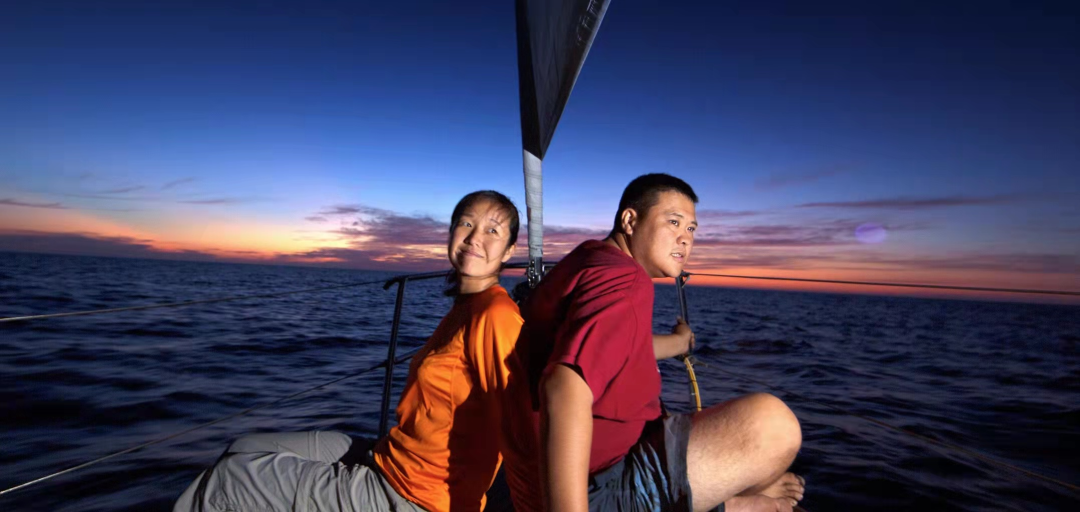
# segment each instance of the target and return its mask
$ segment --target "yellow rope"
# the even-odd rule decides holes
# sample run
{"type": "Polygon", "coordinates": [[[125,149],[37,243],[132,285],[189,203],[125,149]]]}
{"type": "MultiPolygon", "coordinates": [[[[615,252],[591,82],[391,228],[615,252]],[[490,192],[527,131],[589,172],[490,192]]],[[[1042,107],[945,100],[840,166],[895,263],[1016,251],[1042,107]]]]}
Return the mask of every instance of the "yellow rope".
{"type": "Polygon", "coordinates": [[[688,355],[683,355],[682,360],[686,367],[690,382],[691,388],[691,394],[694,399],[697,413],[702,410],[702,406],[698,384],[693,366],[693,361],[692,357],[688,355]]]}

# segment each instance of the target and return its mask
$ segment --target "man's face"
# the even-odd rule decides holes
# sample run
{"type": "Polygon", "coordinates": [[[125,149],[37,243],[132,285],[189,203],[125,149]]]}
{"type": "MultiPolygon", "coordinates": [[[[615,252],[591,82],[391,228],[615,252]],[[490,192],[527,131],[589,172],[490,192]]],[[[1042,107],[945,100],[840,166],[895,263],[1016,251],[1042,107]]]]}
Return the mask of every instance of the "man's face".
{"type": "Polygon", "coordinates": [[[643,216],[635,215],[631,221],[630,244],[631,255],[646,271],[652,277],[677,277],[682,271],[692,250],[697,223],[695,205],[687,196],[675,191],[665,191],[658,194],[658,201],[643,216]]]}

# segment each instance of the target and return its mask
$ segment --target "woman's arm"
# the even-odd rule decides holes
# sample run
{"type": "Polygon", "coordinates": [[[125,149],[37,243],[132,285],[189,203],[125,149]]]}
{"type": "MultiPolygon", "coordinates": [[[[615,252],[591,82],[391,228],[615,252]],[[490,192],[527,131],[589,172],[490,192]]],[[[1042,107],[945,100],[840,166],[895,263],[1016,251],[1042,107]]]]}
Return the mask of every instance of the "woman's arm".
{"type": "Polygon", "coordinates": [[[515,349],[523,322],[516,305],[508,299],[491,305],[480,314],[475,324],[483,328],[473,329],[475,338],[466,340],[466,351],[469,362],[479,377],[477,382],[483,391],[497,406],[500,402],[499,394],[505,391],[510,377],[510,358],[515,349]]]}

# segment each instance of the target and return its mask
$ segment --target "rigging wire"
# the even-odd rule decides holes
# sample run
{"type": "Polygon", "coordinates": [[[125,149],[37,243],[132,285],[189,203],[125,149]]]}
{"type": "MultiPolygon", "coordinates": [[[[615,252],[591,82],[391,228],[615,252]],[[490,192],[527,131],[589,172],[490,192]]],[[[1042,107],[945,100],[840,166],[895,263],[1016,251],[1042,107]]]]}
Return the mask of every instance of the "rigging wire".
{"type": "MultiPolygon", "coordinates": [[[[351,379],[385,366],[388,362],[385,360],[377,364],[359,371],[277,399],[267,403],[249,408],[190,428],[182,431],[171,434],[80,464],[0,491],[0,496],[13,492],[56,477],[92,466],[104,461],[154,445],[220,423],[258,411],[321,389],[345,380],[351,379]]],[[[395,364],[401,363],[416,354],[418,348],[394,360],[395,364]]]]}
{"type": "Polygon", "coordinates": [[[249,299],[271,298],[296,294],[338,289],[383,283],[384,280],[370,281],[314,288],[262,294],[255,294],[207,299],[171,303],[146,305],[138,306],[59,313],[0,318],[0,323],[63,317],[92,315],[127,311],[182,307],[203,304],[216,303],[249,299]]]}
{"type": "Polygon", "coordinates": [[[945,285],[872,282],[798,278],[780,277],[750,276],[704,273],[688,272],[689,275],[729,278],[766,280],[819,283],[877,286],[936,289],[970,291],[976,291],[1010,293],[1037,294],[1073,296],[1080,296],[1080,292],[1072,291],[1027,289],[957,286],[945,285]]]}
{"type": "Polygon", "coordinates": [[[1076,485],[1017,466],[964,447],[944,441],[938,440],[864,415],[848,411],[836,405],[807,397],[765,382],[717,367],[712,367],[718,371],[767,388],[776,392],[792,396],[804,401],[813,403],[830,409],[836,412],[863,420],[873,424],[931,444],[950,449],[985,462],[991,465],[1011,470],[1027,476],[1063,487],[1080,494],[1080,486],[1076,485]]]}

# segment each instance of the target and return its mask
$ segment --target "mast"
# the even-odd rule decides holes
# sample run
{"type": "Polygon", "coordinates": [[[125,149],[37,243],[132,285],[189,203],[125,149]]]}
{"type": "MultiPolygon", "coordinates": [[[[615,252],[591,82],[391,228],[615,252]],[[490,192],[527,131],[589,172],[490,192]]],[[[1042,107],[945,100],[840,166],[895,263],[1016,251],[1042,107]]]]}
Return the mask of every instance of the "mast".
{"type": "Polygon", "coordinates": [[[516,8],[520,110],[528,227],[529,265],[526,273],[530,287],[535,287],[543,274],[543,217],[542,162],[564,108],[590,49],[608,6],[610,0],[516,0],[516,8]]]}

